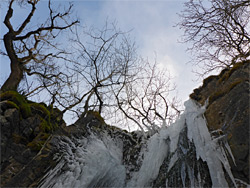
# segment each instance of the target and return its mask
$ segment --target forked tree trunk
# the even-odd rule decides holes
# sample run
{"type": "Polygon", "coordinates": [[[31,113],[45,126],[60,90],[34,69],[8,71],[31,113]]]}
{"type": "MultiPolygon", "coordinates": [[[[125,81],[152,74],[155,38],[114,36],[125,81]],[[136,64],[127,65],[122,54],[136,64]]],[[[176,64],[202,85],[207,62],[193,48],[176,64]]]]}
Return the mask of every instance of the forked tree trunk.
{"type": "Polygon", "coordinates": [[[14,50],[12,37],[13,37],[12,33],[7,33],[4,37],[4,43],[6,50],[11,62],[11,72],[8,78],[5,82],[1,88],[1,92],[7,91],[10,90],[17,90],[18,86],[22,79],[23,78],[24,68],[22,64],[19,60],[14,50]]]}
{"type": "Polygon", "coordinates": [[[5,82],[1,88],[1,90],[2,92],[10,90],[12,90],[16,91],[21,80],[22,80],[23,76],[23,72],[21,68],[20,68],[18,63],[14,62],[11,62],[11,72],[8,78],[5,82]]]}

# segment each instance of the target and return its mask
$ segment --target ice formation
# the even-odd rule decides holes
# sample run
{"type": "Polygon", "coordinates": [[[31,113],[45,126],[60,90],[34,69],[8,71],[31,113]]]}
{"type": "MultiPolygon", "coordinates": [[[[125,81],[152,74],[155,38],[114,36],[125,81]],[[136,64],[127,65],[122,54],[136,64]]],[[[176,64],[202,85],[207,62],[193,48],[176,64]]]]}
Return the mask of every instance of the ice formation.
{"type": "Polygon", "coordinates": [[[130,180],[126,178],[126,174],[128,167],[124,164],[122,139],[115,139],[106,134],[99,138],[94,134],[87,138],[71,140],[67,137],[61,138],[60,147],[61,152],[54,156],[57,162],[57,166],[49,171],[41,182],[39,187],[152,187],[154,182],[159,176],[160,171],[165,170],[166,174],[164,186],[168,187],[171,182],[171,172],[177,169],[182,186],[195,187],[200,187],[203,185],[202,181],[204,175],[199,166],[194,167],[196,161],[200,160],[207,165],[211,182],[213,187],[229,187],[229,184],[236,186],[228,161],[228,156],[232,154],[229,147],[222,137],[216,138],[212,138],[207,127],[206,121],[203,115],[205,111],[205,106],[201,107],[194,101],[190,99],[185,104],[185,111],[174,124],[168,127],[164,127],[157,133],[152,136],[147,140],[146,145],[140,152],[138,159],[142,160],[137,171],[131,172],[130,180]],[[193,165],[188,163],[186,159],[193,147],[194,148],[195,158],[193,165]]]}
{"type": "Polygon", "coordinates": [[[63,150],[63,154],[62,157],[57,159],[59,162],[56,167],[47,174],[45,178],[40,187],[48,188],[49,187],[56,187],[60,188],[65,187],[108,187],[112,184],[112,187],[123,187],[125,179],[125,168],[122,164],[122,152],[120,148],[108,136],[103,138],[102,140],[93,135],[88,139],[83,139],[73,142],[65,137],[60,146],[63,150]]]}

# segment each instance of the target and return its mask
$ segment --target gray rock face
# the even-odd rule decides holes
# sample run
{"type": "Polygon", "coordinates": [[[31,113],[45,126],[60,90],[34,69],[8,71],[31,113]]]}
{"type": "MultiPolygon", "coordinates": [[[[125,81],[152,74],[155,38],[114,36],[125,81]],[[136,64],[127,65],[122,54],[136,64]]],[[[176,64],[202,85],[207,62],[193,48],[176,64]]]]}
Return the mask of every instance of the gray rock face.
{"type": "Polygon", "coordinates": [[[56,163],[38,183],[38,187],[104,187],[190,187],[231,187],[236,185],[230,169],[225,151],[231,151],[226,146],[226,142],[221,138],[212,139],[207,129],[205,120],[203,116],[204,108],[194,106],[195,102],[190,100],[186,105],[188,110],[183,113],[174,125],[167,128],[163,128],[149,138],[139,139],[139,135],[135,133],[131,134],[119,129],[107,125],[99,118],[90,114],[90,115],[80,120],[72,127],[65,127],[64,131],[73,133],[69,136],[59,134],[54,145],[55,150],[53,158],[56,163]],[[80,133],[85,136],[81,136],[75,132],[80,133]]]}
{"type": "Polygon", "coordinates": [[[250,184],[249,165],[250,164],[249,157],[249,118],[250,114],[249,109],[250,102],[249,87],[250,61],[247,61],[230,70],[224,70],[220,75],[216,76],[212,76],[208,78],[203,82],[203,86],[199,88],[194,90],[194,94],[189,95],[194,99],[203,104],[208,97],[210,102],[205,114],[208,124],[208,128],[216,134],[223,134],[227,135],[227,140],[231,148],[232,152],[234,156],[236,165],[235,166],[232,160],[230,164],[231,165],[234,176],[250,184]]]}
{"type": "Polygon", "coordinates": [[[166,179],[168,179],[168,187],[183,187],[184,184],[187,187],[193,186],[192,187],[198,186],[196,181],[200,178],[199,186],[202,187],[212,187],[212,182],[210,177],[209,170],[207,164],[200,159],[198,161],[196,158],[196,152],[194,144],[188,140],[187,135],[187,127],[185,127],[182,131],[180,135],[180,137],[178,143],[179,146],[176,152],[177,155],[179,156],[177,161],[173,168],[168,172],[166,169],[169,167],[168,162],[170,160],[170,156],[166,158],[162,166],[161,166],[159,174],[157,178],[154,182],[153,187],[166,187],[166,179]],[[199,177],[199,174],[202,174],[202,177],[199,177]]]}
{"type": "MultiPolygon", "coordinates": [[[[40,131],[42,120],[40,115],[34,112],[30,117],[23,118],[18,109],[8,106],[3,100],[0,104],[1,148],[1,177],[0,187],[23,187],[52,186],[47,182],[55,182],[51,185],[62,185],[56,181],[58,175],[66,183],[73,178],[76,188],[81,177],[87,177],[85,184],[91,187],[104,186],[109,187],[135,185],[138,178],[144,186],[144,179],[139,172],[146,170],[148,172],[145,185],[153,187],[189,187],[196,184],[202,187],[211,187],[213,183],[210,176],[208,164],[200,158],[198,160],[194,141],[188,137],[188,127],[183,127],[176,142],[177,146],[175,151],[170,152],[171,144],[175,138],[170,135],[164,141],[157,138],[163,135],[157,133],[149,138],[143,138],[141,134],[137,132],[129,133],[116,127],[108,126],[97,113],[91,112],[85,117],[81,118],[73,125],[66,127],[63,123],[53,132],[40,131]],[[150,156],[148,143],[152,144],[151,149],[160,148],[155,155],[150,156]],[[144,161],[150,158],[154,159],[149,169],[144,161]],[[154,176],[149,173],[155,165],[159,170],[154,170],[154,176]],[[101,156],[100,160],[90,161],[97,155],[101,156]],[[90,169],[96,164],[103,173],[96,169],[90,169]],[[158,140],[160,144],[152,145],[158,142],[149,142],[154,139],[158,140]],[[158,157],[162,160],[161,164],[157,163],[158,157]],[[164,159],[158,153],[164,152],[164,159]],[[76,168],[82,164],[84,168],[76,168]],[[97,177],[89,180],[88,177],[97,177]],[[89,165],[84,167],[85,162],[89,165]],[[102,162],[105,158],[106,163],[102,162]],[[72,166],[75,162],[77,165],[72,166]],[[110,160],[106,159],[110,156],[110,160]]],[[[249,183],[249,68],[249,62],[245,62],[240,66],[232,70],[223,71],[219,76],[213,76],[205,80],[203,86],[195,90],[191,97],[203,105],[208,97],[210,102],[205,113],[210,133],[215,140],[226,134],[224,142],[217,142],[222,145],[228,142],[234,156],[236,165],[235,166],[233,160],[229,161],[234,177],[249,183]]],[[[229,174],[225,172],[225,178],[229,186],[235,186],[229,174]]]]}
{"type": "MultiPolygon", "coordinates": [[[[52,155],[53,149],[49,149],[45,147],[43,152],[40,150],[48,138],[51,133],[42,133],[41,128],[41,116],[33,112],[29,117],[23,117],[19,109],[17,109],[13,103],[11,104],[6,100],[0,102],[0,119],[1,141],[1,164],[0,168],[1,172],[0,177],[1,178],[0,185],[2,187],[27,187],[35,183],[37,179],[41,178],[45,172],[44,168],[47,169],[48,162],[52,159],[52,155]],[[42,153],[38,155],[39,151],[42,153]]],[[[52,166],[53,162],[49,165],[52,166]]]]}

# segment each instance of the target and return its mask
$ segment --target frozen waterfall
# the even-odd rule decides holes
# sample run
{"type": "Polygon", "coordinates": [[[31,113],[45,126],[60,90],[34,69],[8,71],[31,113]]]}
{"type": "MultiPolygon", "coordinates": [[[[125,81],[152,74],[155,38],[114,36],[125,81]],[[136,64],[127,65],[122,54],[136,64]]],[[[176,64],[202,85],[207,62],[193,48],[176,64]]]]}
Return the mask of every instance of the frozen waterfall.
{"type": "Polygon", "coordinates": [[[223,187],[236,186],[227,157],[233,157],[229,147],[222,136],[217,138],[212,138],[208,130],[204,116],[205,106],[201,107],[191,99],[185,102],[185,110],[178,120],[169,127],[165,127],[145,141],[145,146],[140,151],[138,159],[138,171],[130,171],[128,166],[124,162],[124,147],[122,138],[113,138],[105,132],[100,136],[93,134],[86,138],[78,139],[70,139],[67,137],[61,137],[59,147],[61,152],[54,155],[54,159],[57,163],[55,167],[49,171],[40,183],[40,187],[138,187],[157,187],[160,181],[162,187],[171,187],[175,186],[190,187],[204,187],[209,179],[211,187],[223,187]],[[125,175],[130,173],[130,179],[125,175]],[[177,180],[179,184],[176,184],[177,180]]]}

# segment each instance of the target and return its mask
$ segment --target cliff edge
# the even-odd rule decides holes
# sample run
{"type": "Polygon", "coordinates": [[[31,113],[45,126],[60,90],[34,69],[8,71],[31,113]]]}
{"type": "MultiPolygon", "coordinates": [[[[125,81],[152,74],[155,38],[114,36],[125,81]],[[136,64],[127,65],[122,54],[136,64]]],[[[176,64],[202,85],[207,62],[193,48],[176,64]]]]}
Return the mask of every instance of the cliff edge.
{"type": "Polygon", "coordinates": [[[249,118],[250,114],[249,110],[250,106],[249,82],[250,70],[250,61],[245,61],[236,65],[231,69],[225,69],[217,76],[211,76],[205,79],[202,86],[194,90],[194,92],[189,96],[203,105],[207,99],[209,104],[205,113],[205,116],[207,120],[209,130],[214,134],[226,135],[229,144],[235,159],[235,164],[231,161],[231,166],[234,176],[249,183],[249,165],[250,167],[249,158],[249,128],[250,122],[249,118]]]}
{"type": "MultiPolygon", "coordinates": [[[[156,187],[196,186],[203,187],[211,187],[218,180],[212,176],[216,170],[215,163],[213,170],[208,161],[212,159],[217,159],[218,164],[223,163],[221,173],[225,173],[220,178],[231,186],[236,185],[231,175],[230,167],[238,186],[241,181],[249,183],[249,70],[250,62],[246,61],[235,65],[232,69],[224,70],[217,76],[211,76],[204,80],[202,86],[194,90],[190,97],[202,105],[209,104],[204,112],[202,107],[197,106],[197,110],[190,109],[172,126],[163,129],[159,132],[146,138],[139,132],[129,132],[106,124],[101,116],[97,112],[89,111],[86,117],[82,117],[74,125],[66,126],[59,110],[45,104],[39,104],[28,100],[17,92],[6,92],[1,94],[0,99],[1,152],[1,177],[0,187],[41,187],[61,185],[72,182],[76,185],[84,185],[93,187],[110,186],[122,187],[126,185],[142,185],[156,187]],[[198,126],[192,121],[196,119],[203,122],[203,111],[207,121],[208,133],[207,128],[196,122],[198,126]],[[203,156],[203,150],[210,151],[210,156],[203,156]],[[207,143],[201,143],[198,138],[207,139],[207,143]],[[235,159],[229,158],[231,150],[235,159]],[[229,159],[230,169],[227,165],[227,157],[229,159]],[[212,156],[211,151],[220,156],[212,156]],[[75,177],[84,178],[83,182],[75,177]],[[200,135],[194,134],[197,130],[200,135]],[[228,143],[231,148],[226,148],[228,143]],[[202,148],[197,147],[200,143],[202,148]],[[208,144],[210,149],[206,150],[208,144]]],[[[244,187],[248,186],[244,183],[244,187]]]]}

